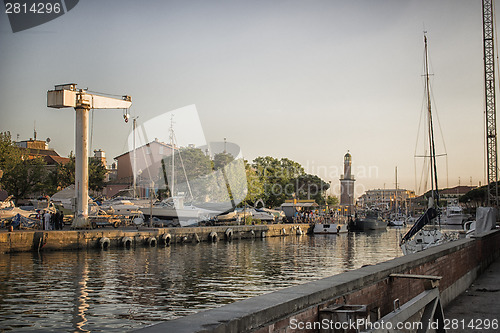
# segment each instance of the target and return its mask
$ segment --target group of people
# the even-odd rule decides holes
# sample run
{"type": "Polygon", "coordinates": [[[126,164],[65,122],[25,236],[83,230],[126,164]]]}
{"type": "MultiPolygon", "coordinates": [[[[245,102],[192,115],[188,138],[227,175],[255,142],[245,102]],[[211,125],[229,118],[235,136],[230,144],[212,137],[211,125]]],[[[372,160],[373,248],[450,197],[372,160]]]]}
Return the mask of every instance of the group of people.
{"type": "Polygon", "coordinates": [[[45,230],[62,230],[64,225],[64,216],[63,212],[59,212],[53,213],[46,211],[42,216],[42,229],[45,230]]]}

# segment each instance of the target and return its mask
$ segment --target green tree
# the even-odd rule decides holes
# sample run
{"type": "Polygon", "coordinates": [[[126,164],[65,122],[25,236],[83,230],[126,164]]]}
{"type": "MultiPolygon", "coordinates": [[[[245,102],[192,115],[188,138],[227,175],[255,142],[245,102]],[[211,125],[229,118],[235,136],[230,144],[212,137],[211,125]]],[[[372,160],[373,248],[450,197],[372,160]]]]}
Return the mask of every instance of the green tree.
{"type": "Polygon", "coordinates": [[[264,189],[262,197],[267,206],[274,207],[281,205],[287,199],[292,199],[294,196],[299,199],[311,198],[320,204],[324,202],[324,191],[328,189],[329,185],[318,177],[314,175],[307,174],[299,163],[286,158],[278,159],[269,156],[256,158],[253,162],[252,167],[255,170],[264,189]]]}
{"type": "Polygon", "coordinates": [[[213,160],[214,170],[218,170],[222,168],[230,163],[234,160],[234,158],[232,154],[226,153],[222,152],[224,153],[215,154],[213,160]]]}
{"type": "Polygon", "coordinates": [[[329,195],[327,197],[326,203],[327,201],[328,206],[332,207],[335,206],[339,205],[339,198],[337,196],[333,196],[329,195]]]}
{"type": "Polygon", "coordinates": [[[24,159],[20,162],[16,164],[15,168],[5,172],[2,178],[2,183],[5,190],[10,194],[14,196],[16,205],[19,199],[24,199],[29,195],[39,191],[44,191],[46,184],[48,172],[47,172],[45,167],[46,163],[41,157],[35,157],[37,158],[24,159]]]}
{"type": "Polygon", "coordinates": [[[48,178],[48,173],[45,168],[45,161],[41,158],[30,158],[22,152],[20,148],[15,145],[11,138],[10,132],[4,132],[0,134],[0,170],[2,170],[2,177],[0,180],[1,187],[6,190],[9,194],[13,195],[16,203],[21,199],[23,199],[29,195],[45,189],[48,178]]]}
{"type": "Polygon", "coordinates": [[[56,183],[59,188],[64,188],[73,184],[75,184],[75,157],[71,151],[69,158],[70,158],[69,162],[65,163],[59,163],[56,168],[56,183]]]}
{"type": "MultiPolygon", "coordinates": [[[[57,175],[51,177],[53,180],[54,178],[58,188],[61,189],[76,183],[75,182],[75,157],[71,151],[69,162],[65,163],[59,163],[56,168],[55,173],[57,175]]],[[[106,167],[102,163],[99,159],[91,157],[88,162],[89,178],[89,189],[92,191],[98,192],[102,190],[105,184],[104,182],[107,171],[106,167]]]]}
{"type": "Polygon", "coordinates": [[[243,203],[246,204],[252,205],[259,199],[264,195],[264,185],[260,179],[255,169],[245,159],[245,168],[247,184],[247,194],[243,203]]]}
{"type": "Polygon", "coordinates": [[[170,155],[162,159],[159,170],[157,183],[161,186],[160,192],[162,197],[165,196],[176,195],[180,192],[188,193],[192,192],[194,200],[205,201],[206,189],[209,181],[205,176],[209,175],[212,171],[212,161],[201,149],[188,147],[189,148],[183,148],[176,152],[174,156],[170,155]],[[174,172],[172,173],[172,159],[174,157],[174,172]],[[172,174],[174,176],[174,184],[170,184],[172,181],[172,174]],[[175,193],[170,193],[172,185],[175,193]]]}
{"type": "Polygon", "coordinates": [[[105,184],[104,180],[107,173],[108,172],[106,168],[103,164],[100,159],[90,158],[89,163],[89,189],[96,192],[100,192],[104,188],[105,184]]]}
{"type": "Polygon", "coordinates": [[[23,158],[21,150],[19,149],[11,139],[10,132],[2,132],[0,135],[0,170],[2,170],[4,175],[7,174],[15,168],[17,164],[21,162],[23,158]]]}

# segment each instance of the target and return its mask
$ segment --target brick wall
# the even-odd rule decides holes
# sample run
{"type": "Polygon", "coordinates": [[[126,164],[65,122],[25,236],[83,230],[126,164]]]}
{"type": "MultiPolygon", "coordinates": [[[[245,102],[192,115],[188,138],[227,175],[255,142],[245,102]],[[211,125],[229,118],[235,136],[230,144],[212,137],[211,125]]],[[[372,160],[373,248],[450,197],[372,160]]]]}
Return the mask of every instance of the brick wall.
{"type": "Polygon", "coordinates": [[[375,265],[365,267],[301,285],[291,287],[224,306],[142,329],[141,332],[259,332],[317,332],[318,330],[291,329],[290,324],[293,320],[297,322],[319,322],[319,310],[334,304],[366,305],[370,313],[383,316],[393,310],[393,301],[398,297],[401,305],[424,291],[423,280],[389,277],[394,273],[403,274],[434,275],[442,277],[439,287],[443,306],[463,292],[492,261],[500,255],[500,229],[474,239],[464,239],[437,246],[421,252],[401,257],[375,265]]]}

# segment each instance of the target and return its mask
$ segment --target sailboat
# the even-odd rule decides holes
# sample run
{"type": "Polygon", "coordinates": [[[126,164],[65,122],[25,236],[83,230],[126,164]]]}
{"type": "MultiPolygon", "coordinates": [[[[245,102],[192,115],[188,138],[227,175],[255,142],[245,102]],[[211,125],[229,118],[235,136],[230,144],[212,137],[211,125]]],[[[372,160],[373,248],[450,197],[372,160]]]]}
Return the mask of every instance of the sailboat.
{"type": "Polygon", "coordinates": [[[425,78],[427,110],[427,120],[429,140],[429,148],[431,188],[431,195],[428,202],[428,207],[426,211],[415,223],[401,239],[400,244],[403,254],[414,253],[445,242],[444,236],[436,225],[436,218],[438,226],[440,225],[439,209],[437,208],[439,201],[439,193],[438,189],[435,145],[434,138],[430,91],[427,36],[424,32],[425,56],[425,78]],[[433,226],[425,230],[423,227],[429,224],[433,226]]]}
{"type": "Polygon", "coordinates": [[[388,223],[389,226],[395,226],[400,227],[406,225],[406,216],[403,214],[399,212],[398,201],[398,183],[397,170],[397,166],[395,169],[395,177],[396,181],[395,186],[396,184],[395,193],[395,209],[394,214],[388,223]]]}
{"type": "MultiPolygon", "coordinates": [[[[201,208],[186,204],[185,201],[184,193],[176,193],[175,160],[176,141],[173,126],[173,119],[171,119],[170,134],[171,160],[171,175],[168,181],[170,189],[170,197],[145,207],[139,208],[147,218],[149,217],[156,218],[157,222],[167,221],[178,221],[179,225],[184,227],[194,225],[201,221],[209,219],[221,213],[219,212],[201,208]]],[[[183,162],[181,157],[180,159],[183,171],[186,178],[186,183],[191,199],[193,198],[189,181],[187,178],[183,162]]],[[[164,163],[162,160],[163,179],[167,182],[167,176],[164,163]]]]}

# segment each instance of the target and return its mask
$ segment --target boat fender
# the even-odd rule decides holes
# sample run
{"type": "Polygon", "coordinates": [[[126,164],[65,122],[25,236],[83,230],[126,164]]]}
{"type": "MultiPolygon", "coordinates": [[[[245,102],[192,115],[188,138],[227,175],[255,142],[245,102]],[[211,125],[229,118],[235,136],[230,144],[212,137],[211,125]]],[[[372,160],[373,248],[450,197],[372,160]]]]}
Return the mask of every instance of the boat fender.
{"type": "Polygon", "coordinates": [[[337,233],[340,233],[341,227],[340,225],[337,225],[337,233]]]}
{"type": "Polygon", "coordinates": [[[217,242],[218,238],[217,233],[213,231],[209,234],[209,241],[213,242],[213,243],[217,242]]]}
{"type": "Polygon", "coordinates": [[[197,233],[194,233],[193,236],[193,242],[200,243],[200,239],[197,233]]]}
{"type": "Polygon", "coordinates": [[[146,244],[151,247],[155,247],[156,245],[156,238],[151,236],[146,239],[146,244]]]}
{"type": "Polygon", "coordinates": [[[169,246],[171,242],[171,237],[170,233],[165,233],[167,234],[163,234],[161,238],[164,244],[164,245],[169,246]]]}
{"type": "Polygon", "coordinates": [[[233,230],[230,228],[228,228],[225,232],[225,237],[227,241],[231,241],[233,237],[233,230]]]}
{"type": "Polygon", "coordinates": [[[298,235],[302,235],[302,231],[299,226],[296,231],[297,236],[298,235]]]}
{"type": "Polygon", "coordinates": [[[255,234],[254,230],[251,230],[250,233],[251,237],[254,237],[255,235],[255,234]]]}
{"type": "Polygon", "coordinates": [[[126,236],[124,236],[123,238],[122,236],[121,242],[122,246],[126,248],[130,248],[132,244],[132,239],[130,237],[126,236]]]}
{"type": "Polygon", "coordinates": [[[187,242],[188,238],[187,236],[182,236],[181,239],[181,243],[183,243],[187,242]]]}
{"type": "Polygon", "coordinates": [[[261,238],[265,238],[266,237],[266,233],[267,232],[263,231],[261,233],[261,238]]]}
{"type": "Polygon", "coordinates": [[[108,249],[110,245],[110,239],[106,237],[101,237],[99,240],[99,244],[102,250],[103,249],[108,249]]]}
{"type": "Polygon", "coordinates": [[[285,228],[282,228],[281,233],[282,235],[286,235],[286,231],[285,228]]]}

